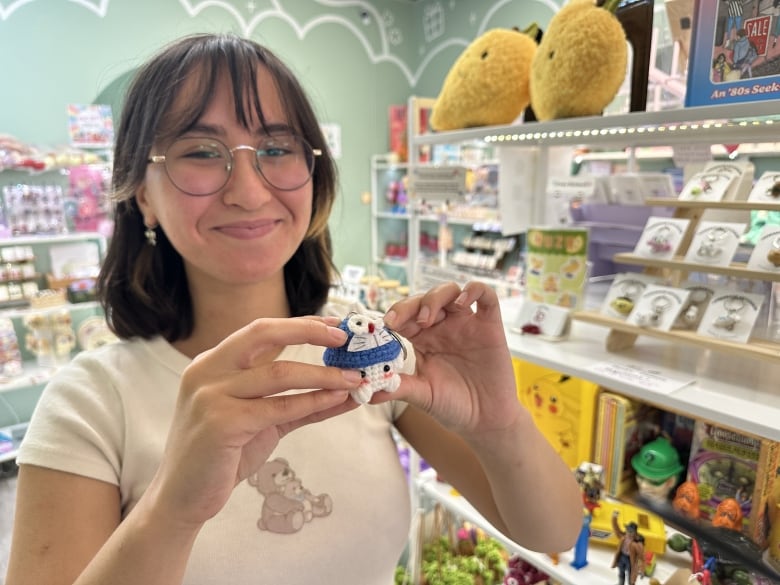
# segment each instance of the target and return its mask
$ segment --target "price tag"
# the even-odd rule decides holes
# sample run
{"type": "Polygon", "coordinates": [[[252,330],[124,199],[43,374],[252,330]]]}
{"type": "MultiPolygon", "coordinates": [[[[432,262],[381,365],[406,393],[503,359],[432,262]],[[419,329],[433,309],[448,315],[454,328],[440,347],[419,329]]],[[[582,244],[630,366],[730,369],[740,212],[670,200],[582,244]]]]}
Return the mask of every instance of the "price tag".
{"type": "Polygon", "coordinates": [[[656,370],[644,369],[637,366],[607,362],[600,362],[588,368],[592,371],[610,378],[649,390],[665,394],[673,392],[693,383],[694,379],[685,380],[672,378],[656,370]]]}

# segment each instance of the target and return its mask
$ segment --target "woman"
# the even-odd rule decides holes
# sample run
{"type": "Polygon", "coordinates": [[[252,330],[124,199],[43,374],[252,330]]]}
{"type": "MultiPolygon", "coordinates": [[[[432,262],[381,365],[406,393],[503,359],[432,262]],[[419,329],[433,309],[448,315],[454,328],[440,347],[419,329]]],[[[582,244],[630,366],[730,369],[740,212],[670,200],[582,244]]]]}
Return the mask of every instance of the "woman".
{"type": "Polygon", "coordinates": [[[408,534],[410,516],[406,482],[390,432],[392,425],[493,523],[521,544],[544,551],[567,550],[577,537],[581,518],[580,496],[572,474],[544,440],[516,399],[513,374],[495,294],[483,284],[447,285],[396,304],[385,316],[386,324],[408,339],[415,351],[401,385],[393,394],[380,393],[359,409],[348,393],[360,384],[360,373],[322,365],[323,349],[342,345],[346,338],[326,300],[333,273],[327,219],[335,194],[335,169],[311,106],[291,72],[268,49],[231,35],[197,35],[174,42],[142,68],[129,91],[116,139],[113,183],[117,197],[116,228],[98,284],[111,326],[123,341],[80,355],[52,380],[41,399],[20,452],[17,511],[7,585],[128,584],[389,583],[408,534]]]}

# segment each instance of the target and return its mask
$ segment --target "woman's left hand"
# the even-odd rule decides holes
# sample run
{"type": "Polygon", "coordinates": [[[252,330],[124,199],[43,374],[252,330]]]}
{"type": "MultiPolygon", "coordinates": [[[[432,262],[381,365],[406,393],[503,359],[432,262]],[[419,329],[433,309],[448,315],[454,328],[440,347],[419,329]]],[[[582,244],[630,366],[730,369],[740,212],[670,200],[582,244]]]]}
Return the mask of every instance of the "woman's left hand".
{"type": "Polygon", "coordinates": [[[486,433],[505,430],[516,423],[522,411],[516,392],[515,378],[501,317],[498,298],[494,290],[484,283],[470,282],[462,290],[455,282],[441,285],[424,294],[411,297],[394,304],[383,318],[387,326],[412,342],[416,357],[416,371],[414,375],[403,375],[401,387],[393,394],[375,393],[372,403],[394,399],[404,400],[434,417],[442,424],[465,437],[477,437],[486,433]]]}

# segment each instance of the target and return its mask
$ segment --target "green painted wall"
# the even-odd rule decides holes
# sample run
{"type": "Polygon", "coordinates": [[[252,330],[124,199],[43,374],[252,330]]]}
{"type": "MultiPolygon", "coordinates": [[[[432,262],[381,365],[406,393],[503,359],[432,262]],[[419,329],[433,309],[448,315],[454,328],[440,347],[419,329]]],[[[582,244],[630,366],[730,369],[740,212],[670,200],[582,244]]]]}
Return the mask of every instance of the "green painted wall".
{"type": "Polygon", "coordinates": [[[110,103],[118,111],[126,79],[141,62],[163,44],[183,34],[206,31],[235,31],[273,47],[301,76],[314,101],[322,121],[340,125],[342,142],[341,173],[342,194],[332,218],[337,265],[370,263],[370,206],[361,200],[360,194],[370,190],[369,156],[388,150],[387,105],[405,103],[409,95],[436,96],[448,71],[467,44],[489,28],[546,24],[564,0],[240,0],[212,0],[201,10],[205,0],[0,0],[0,54],[4,55],[0,75],[0,132],[38,146],[67,144],[66,105],[72,103],[110,103]]]}

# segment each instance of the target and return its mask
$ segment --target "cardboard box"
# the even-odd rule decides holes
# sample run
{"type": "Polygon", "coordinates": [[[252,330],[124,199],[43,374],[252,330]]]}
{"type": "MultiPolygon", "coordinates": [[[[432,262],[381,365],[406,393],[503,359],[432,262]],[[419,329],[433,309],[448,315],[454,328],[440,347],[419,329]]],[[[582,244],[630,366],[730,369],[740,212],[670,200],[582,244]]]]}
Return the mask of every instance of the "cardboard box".
{"type": "Polygon", "coordinates": [[[519,400],[528,408],[536,425],[572,470],[576,469],[580,463],[591,460],[595,423],[595,417],[599,388],[597,384],[563,374],[541,366],[513,358],[519,400]]]}
{"type": "Polygon", "coordinates": [[[743,515],[743,533],[760,547],[766,547],[769,529],[768,504],[771,496],[780,457],[780,443],[726,429],[700,420],[695,423],[687,474],[687,479],[696,483],[701,497],[700,511],[701,519],[710,520],[718,504],[726,498],[734,498],[739,502],[743,515]]]}
{"type": "Polygon", "coordinates": [[[720,0],[698,0],[695,5],[685,105],[694,106],[772,100],[780,98],[780,74],[776,73],[775,60],[780,57],[780,45],[775,44],[773,32],[776,18],[771,1],[756,9],[756,2],[741,2],[739,17],[729,13],[731,3],[720,0]]]}

